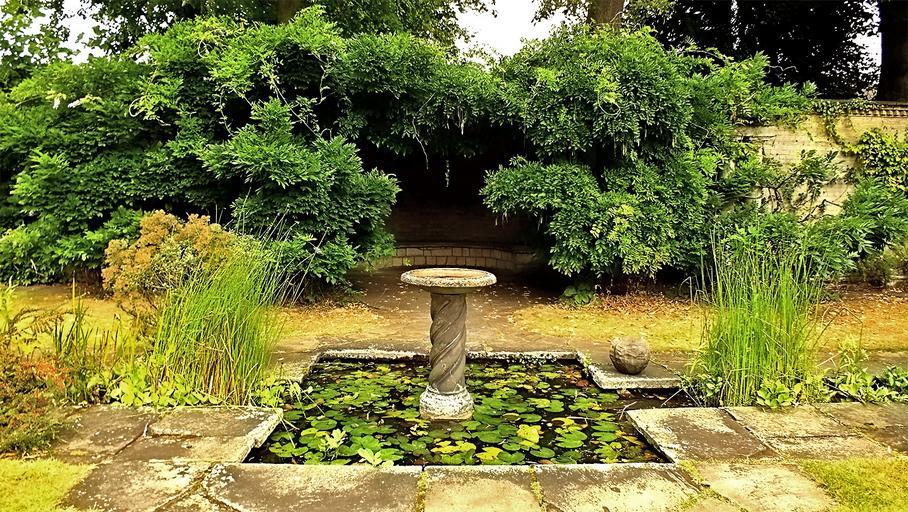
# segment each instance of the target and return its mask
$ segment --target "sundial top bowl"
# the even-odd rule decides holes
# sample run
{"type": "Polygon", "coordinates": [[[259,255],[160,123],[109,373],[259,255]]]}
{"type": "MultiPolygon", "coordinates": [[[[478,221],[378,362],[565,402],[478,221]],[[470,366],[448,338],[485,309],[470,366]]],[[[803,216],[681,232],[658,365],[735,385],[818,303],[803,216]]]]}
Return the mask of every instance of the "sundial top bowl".
{"type": "Polygon", "coordinates": [[[401,275],[402,282],[422,288],[431,293],[431,314],[432,324],[430,330],[431,349],[430,354],[430,371],[427,388],[420,397],[420,415],[426,420],[464,420],[472,417],[473,401],[465,386],[466,348],[466,295],[486,286],[494,285],[497,280],[494,274],[480,270],[457,268],[426,268],[408,271],[401,275]]]}

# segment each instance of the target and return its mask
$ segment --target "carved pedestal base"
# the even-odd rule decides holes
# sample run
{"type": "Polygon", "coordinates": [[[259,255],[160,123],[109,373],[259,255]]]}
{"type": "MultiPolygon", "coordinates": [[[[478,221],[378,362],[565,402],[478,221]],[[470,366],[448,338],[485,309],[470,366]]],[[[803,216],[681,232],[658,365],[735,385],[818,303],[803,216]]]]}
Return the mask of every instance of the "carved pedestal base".
{"type": "Polygon", "coordinates": [[[442,393],[430,385],[420,396],[420,414],[422,418],[434,420],[466,420],[472,417],[474,403],[471,396],[468,391],[464,388],[449,394],[442,393]]]}

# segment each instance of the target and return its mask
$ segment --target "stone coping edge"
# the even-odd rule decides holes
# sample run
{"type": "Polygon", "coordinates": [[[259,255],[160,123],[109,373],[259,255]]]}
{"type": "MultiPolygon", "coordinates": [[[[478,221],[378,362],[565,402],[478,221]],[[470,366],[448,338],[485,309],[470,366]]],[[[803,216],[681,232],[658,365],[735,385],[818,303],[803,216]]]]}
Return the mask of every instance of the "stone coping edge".
{"type": "MultiPolygon", "coordinates": [[[[541,361],[570,361],[579,363],[587,375],[600,389],[607,390],[638,389],[667,389],[680,388],[681,382],[677,375],[659,377],[619,374],[613,371],[608,371],[600,364],[593,361],[590,356],[581,351],[490,351],[480,350],[467,352],[468,359],[508,360],[517,362],[530,360],[541,361]]],[[[288,380],[301,381],[306,378],[313,364],[332,359],[394,361],[413,361],[428,362],[428,352],[367,348],[365,349],[328,349],[314,354],[309,362],[291,366],[284,378],[288,380]]]]}

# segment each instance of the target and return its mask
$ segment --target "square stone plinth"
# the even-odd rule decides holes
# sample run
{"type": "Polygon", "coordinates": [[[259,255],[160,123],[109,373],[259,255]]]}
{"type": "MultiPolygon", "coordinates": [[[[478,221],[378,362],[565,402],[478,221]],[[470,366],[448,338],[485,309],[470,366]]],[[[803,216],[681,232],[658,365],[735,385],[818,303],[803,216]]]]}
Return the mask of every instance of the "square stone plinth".
{"type": "Polygon", "coordinates": [[[425,497],[425,512],[447,512],[460,511],[483,512],[538,512],[542,510],[541,505],[532,488],[532,466],[429,466],[425,468],[427,485],[425,497]]]}
{"type": "Polygon", "coordinates": [[[804,475],[795,466],[785,465],[702,463],[695,466],[703,483],[720,495],[748,511],[773,512],[809,512],[830,510],[835,504],[825,493],[819,485],[804,475]]]}
{"type": "Polygon", "coordinates": [[[416,506],[417,484],[420,468],[415,466],[379,468],[361,465],[347,466],[313,465],[241,464],[217,465],[203,484],[208,497],[234,510],[246,512],[296,510],[308,510],[322,512],[412,512],[416,506]]]}
{"type": "Polygon", "coordinates": [[[253,407],[186,407],[174,409],[149,427],[149,433],[154,436],[213,437],[233,438],[238,437],[248,437],[256,448],[261,446],[282,419],[282,410],[253,407]]]}
{"type": "Polygon", "coordinates": [[[72,413],[68,419],[69,423],[64,429],[52,450],[54,456],[67,462],[98,462],[115,455],[144,434],[149,425],[158,417],[152,410],[105,406],[95,406],[72,413]]]}
{"type": "Polygon", "coordinates": [[[851,431],[837,422],[812,407],[805,406],[787,408],[780,410],[773,410],[756,407],[730,407],[726,409],[735,420],[762,439],[781,437],[802,437],[847,435],[851,431]]]}
{"type": "Polygon", "coordinates": [[[541,465],[536,468],[538,481],[548,512],[600,512],[605,510],[627,512],[656,512],[677,510],[699,492],[675,464],[646,464],[541,465]]]}
{"type": "Polygon", "coordinates": [[[199,463],[176,463],[161,461],[118,461],[99,465],[93,469],[85,479],[74,487],[64,500],[64,505],[81,510],[90,510],[102,512],[136,512],[157,510],[191,490],[200,480],[208,465],[199,463]]]}
{"type": "Polygon", "coordinates": [[[652,409],[629,411],[628,417],[637,429],[659,450],[674,463],[684,460],[735,460],[768,458],[776,455],[771,449],[736,421],[724,410],[712,408],[676,408],[672,409],[652,409]]]}
{"type": "Polygon", "coordinates": [[[605,390],[638,389],[663,389],[680,387],[680,377],[665,367],[654,363],[649,364],[639,375],[629,375],[620,373],[610,364],[595,362],[581,357],[590,376],[598,387],[605,390]]]}

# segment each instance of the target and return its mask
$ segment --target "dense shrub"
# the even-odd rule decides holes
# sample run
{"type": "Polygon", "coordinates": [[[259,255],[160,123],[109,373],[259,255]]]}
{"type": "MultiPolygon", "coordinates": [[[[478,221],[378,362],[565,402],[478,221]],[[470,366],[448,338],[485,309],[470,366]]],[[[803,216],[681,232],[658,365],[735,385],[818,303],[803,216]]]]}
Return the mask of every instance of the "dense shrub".
{"type": "Polygon", "coordinates": [[[593,278],[608,274],[653,275],[663,269],[698,268],[716,225],[734,230],[745,225],[806,220],[817,227],[789,232],[849,236],[846,256],[828,250],[844,267],[867,246],[889,240],[897,225],[879,226],[871,212],[886,208],[887,196],[865,192],[846,208],[862,239],[813,209],[821,185],[830,179],[829,156],[805,154],[801,164],[786,167],[766,160],[734,131],[739,124],[795,123],[809,110],[812,87],[770,87],[764,82],[767,60],[761,55],[738,62],[705,51],[666,51],[648,31],[564,29],[498,62],[474,63],[430,41],[404,34],[344,36],[316,7],[279,26],[250,24],[227,18],[203,18],[177,23],[165,33],[148,35],[125,57],[48,67],[0,99],[0,163],[10,180],[0,183],[9,193],[0,215],[5,233],[0,239],[0,275],[27,282],[55,280],[74,267],[98,268],[108,240],[135,238],[139,212],[160,209],[177,214],[214,214],[236,230],[271,240],[289,269],[325,285],[343,284],[349,269],[387,253],[393,241],[384,227],[398,189],[392,173],[424,166],[429,173],[464,173],[504,164],[490,173],[482,193],[489,208],[502,215],[528,215],[538,220],[551,266],[568,275],[593,278]],[[752,204],[767,191],[770,201],[752,204]]]}
{"type": "Polygon", "coordinates": [[[118,302],[131,302],[136,299],[143,299],[150,304],[163,293],[177,286],[195,271],[212,268],[229,258],[232,245],[236,242],[236,236],[224,230],[219,224],[211,223],[208,217],[191,215],[184,221],[162,211],[154,211],[141,219],[139,236],[134,240],[120,239],[112,240],[106,249],[105,265],[102,271],[103,287],[112,293],[118,302]]]}
{"type": "Polygon", "coordinates": [[[526,133],[533,159],[519,159],[489,175],[483,193],[487,206],[502,215],[525,214],[538,218],[550,244],[550,265],[568,275],[625,273],[651,275],[666,267],[696,267],[709,238],[709,230],[718,211],[736,205],[760,187],[770,170],[751,148],[737,140],[732,129],[737,122],[796,120],[808,103],[805,96],[791,88],[771,88],[762,82],[766,61],[760,56],[745,62],[716,61],[668,52],[646,31],[623,34],[609,31],[565,30],[543,41],[532,42],[499,66],[507,97],[526,133]]]}

